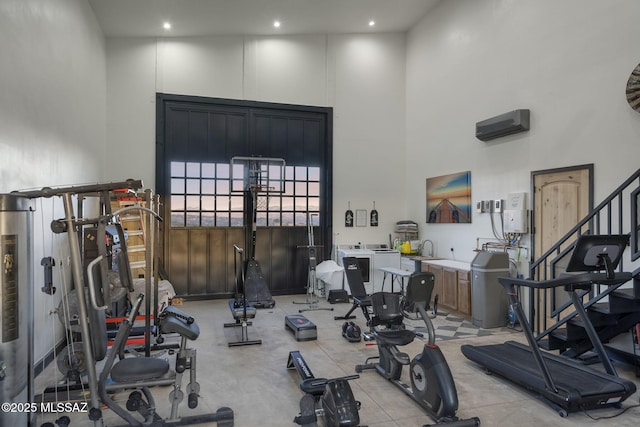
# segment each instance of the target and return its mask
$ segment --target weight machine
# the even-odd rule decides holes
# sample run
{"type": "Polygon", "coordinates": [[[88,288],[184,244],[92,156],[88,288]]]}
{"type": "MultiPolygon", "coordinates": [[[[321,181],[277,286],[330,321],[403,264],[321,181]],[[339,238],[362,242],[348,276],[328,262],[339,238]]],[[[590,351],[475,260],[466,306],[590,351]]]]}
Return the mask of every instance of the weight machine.
{"type": "MultiPolygon", "coordinates": [[[[71,270],[75,293],[77,311],[74,321],[82,338],[81,347],[83,366],[89,392],[88,413],[89,420],[97,427],[104,426],[101,404],[105,404],[131,425],[147,425],[150,421],[155,426],[188,424],[217,421],[219,426],[231,427],[233,423],[233,411],[228,408],[220,408],[217,413],[193,417],[178,417],[177,408],[183,397],[181,387],[182,373],[190,369],[190,382],[187,388],[190,408],[196,407],[199,386],[195,379],[195,349],[187,348],[187,340],[196,340],[199,334],[199,329],[193,320],[189,321],[189,317],[173,310],[159,322],[160,328],[169,333],[178,333],[181,337],[180,349],[176,358],[175,375],[167,374],[169,370],[168,360],[145,356],[125,359],[123,347],[143,298],[138,298],[129,317],[121,325],[111,351],[107,351],[106,315],[111,309],[111,291],[104,251],[88,265],[86,281],[83,270],[80,237],[86,225],[98,226],[100,231],[116,215],[127,210],[135,209],[147,212],[156,219],[161,220],[152,210],[138,206],[124,209],[111,213],[107,203],[103,203],[107,212],[97,218],[77,218],[72,203],[72,197],[99,194],[103,201],[108,201],[109,192],[123,188],[137,190],[143,186],[141,181],[129,180],[124,182],[56,188],[45,188],[35,191],[16,192],[15,195],[30,198],[61,196],[64,204],[65,218],[52,221],[51,227],[54,233],[66,233],[69,245],[71,270]],[[171,394],[171,417],[164,421],[157,415],[149,387],[157,385],[174,385],[171,394]],[[138,420],[110,399],[106,392],[134,388],[142,391],[132,393],[126,408],[132,411],[136,411],[143,415],[145,421],[138,420]],[[96,362],[106,358],[105,366],[99,378],[96,367],[96,362]],[[117,354],[123,360],[113,363],[117,354]],[[109,379],[114,383],[107,385],[109,379]]],[[[130,278],[129,261],[124,250],[119,257],[120,279],[129,292],[133,290],[130,278]]],[[[150,294],[151,273],[146,278],[146,294],[150,294]]],[[[98,247],[103,246],[104,240],[98,242],[98,247]]],[[[124,235],[120,239],[124,247],[124,235]]]]}

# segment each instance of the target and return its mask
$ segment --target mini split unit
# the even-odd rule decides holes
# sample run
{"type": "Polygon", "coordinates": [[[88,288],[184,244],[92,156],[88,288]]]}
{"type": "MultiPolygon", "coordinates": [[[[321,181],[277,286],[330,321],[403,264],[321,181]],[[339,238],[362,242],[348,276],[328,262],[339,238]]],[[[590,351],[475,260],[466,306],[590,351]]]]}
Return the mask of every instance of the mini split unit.
{"type": "Polygon", "coordinates": [[[529,119],[530,113],[529,109],[519,109],[476,123],[476,137],[483,141],[487,141],[504,136],[522,132],[529,130],[529,119]]]}

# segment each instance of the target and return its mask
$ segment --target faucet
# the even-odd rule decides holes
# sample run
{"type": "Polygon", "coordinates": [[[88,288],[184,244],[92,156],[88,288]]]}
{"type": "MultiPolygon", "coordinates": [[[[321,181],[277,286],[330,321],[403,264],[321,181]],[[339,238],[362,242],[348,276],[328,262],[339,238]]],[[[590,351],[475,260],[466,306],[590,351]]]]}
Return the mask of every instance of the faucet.
{"type": "Polygon", "coordinates": [[[420,243],[418,250],[419,248],[419,253],[422,255],[424,255],[423,251],[425,243],[428,242],[430,243],[430,251],[428,254],[428,256],[433,256],[434,246],[433,242],[427,238],[420,243]]]}

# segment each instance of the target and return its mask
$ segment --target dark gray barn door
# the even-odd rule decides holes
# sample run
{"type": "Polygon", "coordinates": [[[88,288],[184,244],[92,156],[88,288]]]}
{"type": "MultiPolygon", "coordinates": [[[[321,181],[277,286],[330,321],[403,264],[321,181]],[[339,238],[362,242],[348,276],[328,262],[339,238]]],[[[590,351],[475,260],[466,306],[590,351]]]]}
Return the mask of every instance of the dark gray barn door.
{"type": "MultiPolygon", "coordinates": [[[[165,220],[162,225],[161,263],[176,291],[180,296],[201,297],[228,297],[234,292],[234,259],[233,244],[248,245],[241,215],[233,211],[234,202],[230,202],[228,220],[218,208],[206,212],[205,201],[209,196],[196,193],[188,188],[200,182],[203,189],[209,180],[208,170],[229,163],[233,156],[255,156],[283,158],[288,166],[319,168],[319,224],[314,228],[315,244],[319,246],[319,260],[325,259],[324,248],[331,245],[331,142],[331,108],[299,106],[158,94],[157,100],[156,188],[163,204],[165,220]],[[201,175],[191,175],[187,170],[185,179],[177,178],[171,167],[176,164],[190,166],[202,164],[201,175]],[[184,197],[173,194],[184,180],[184,197]],[[203,211],[197,212],[192,206],[200,202],[203,211]],[[179,208],[184,205],[184,215],[180,216],[179,208]]],[[[302,246],[307,244],[307,225],[272,226],[264,224],[258,226],[256,237],[256,255],[273,295],[304,293],[307,280],[307,252],[302,246]]]]}

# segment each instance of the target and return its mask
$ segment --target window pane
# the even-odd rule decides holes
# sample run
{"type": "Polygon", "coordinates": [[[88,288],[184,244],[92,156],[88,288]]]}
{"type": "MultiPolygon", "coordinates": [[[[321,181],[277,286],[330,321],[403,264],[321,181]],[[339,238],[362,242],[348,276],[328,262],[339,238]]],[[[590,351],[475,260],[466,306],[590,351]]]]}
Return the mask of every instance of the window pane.
{"type": "Polygon", "coordinates": [[[308,210],[311,211],[319,211],[320,209],[320,199],[318,198],[310,197],[308,200],[308,210]]]}
{"type": "Polygon", "coordinates": [[[215,209],[215,196],[202,196],[201,199],[201,205],[202,203],[201,209],[204,211],[214,211],[215,209]]]}
{"type": "Polygon", "coordinates": [[[220,195],[224,195],[229,194],[229,192],[230,182],[226,180],[217,180],[216,183],[216,193],[220,195]]]}
{"type": "Polygon", "coordinates": [[[294,198],[292,197],[282,197],[282,210],[292,211],[294,208],[293,204],[294,200],[294,198]]]}
{"type": "Polygon", "coordinates": [[[298,181],[306,181],[307,179],[307,168],[298,166],[295,169],[295,179],[298,181]]]}
{"type": "Polygon", "coordinates": [[[202,194],[215,194],[215,185],[216,181],[206,179],[208,180],[202,180],[202,194]]]}
{"type": "Polygon", "coordinates": [[[243,226],[243,213],[239,212],[231,212],[231,216],[230,214],[231,219],[230,226],[234,226],[239,227],[243,226]]]}
{"type": "Polygon", "coordinates": [[[200,177],[200,163],[192,163],[190,162],[186,164],[186,176],[189,177],[200,177]]]}
{"type": "Polygon", "coordinates": [[[219,211],[228,211],[230,206],[229,205],[229,197],[224,196],[224,197],[220,196],[216,197],[216,210],[219,211]]]}
{"type": "Polygon", "coordinates": [[[172,212],[171,215],[171,226],[174,227],[184,227],[185,225],[185,217],[183,212],[172,212]]]}
{"type": "Polygon", "coordinates": [[[294,178],[294,170],[295,170],[293,166],[286,166],[285,169],[285,179],[289,180],[293,180],[294,178]]]}
{"type": "Polygon", "coordinates": [[[294,224],[293,217],[293,213],[291,212],[283,212],[282,215],[282,225],[285,226],[293,226],[294,224]]]}
{"type": "Polygon", "coordinates": [[[170,172],[172,177],[184,177],[185,175],[185,163],[183,162],[171,162],[170,166],[171,172],[170,172]]]}
{"type": "Polygon", "coordinates": [[[307,222],[306,221],[306,215],[303,213],[296,213],[295,216],[295,226],[306,226],[307,222]]]}
{"type": "Polygon", "coordinates": [[[170,199],[171,201],[171,205],[170,206],[171,210],[184,210],[185,208],[184,196],[180,195],[178,196],[172,195],[170,199]]]}
{"type": "Polygon", "coordinates": [[[244,179],[244,166],[240,164],[234,164],[232,169],[231,172],[232,173],[231,178],[243,181],[244,179]]]}
{"type": "Polygon", "coordinates": [[[232,196],[230,197],[231,205],[231,210],[242,211],[244,208],[243,197],[241,196],[232,196]]]}
{"type": "Polygon", "coordinates": [[[244,189],[244,184],[242,180],[233,180],[233,184],[232,191],[235,192],[242,192],[244,189]]]}
{"type": "Polygon", "coordinates": [[[320,168],[318,167],[309,167],[308,170],[308,180],[311,181],[319,181],[320,179],[320,168]]]}
{"type": "Polygon", "coordinates": [[[280,218],[280,214],[279,212],[275,212],[273,213],[269,213],[268,216],[269,226],[279,226],[281,225],[280,218]]]}
{"type": "Polygon", "coordinates": [[[215,169],[216,165],[212,163],[203,163],[202,166],[202,177],[205,178],[215,178],[215,169]]]}
{"type": "Polygon", "coordinates": [[[280,197],[271,195],[268,199],[268,210],[272,211],[277,210],[279,211],[281,208],[280,197]]]}
{"type": "Polygon", "coordinates": [[[210,227],[215,226],[215,219],[214,215],[216,215],[212,212],[207,212],[202,214],[202,224],[200,225],[210,227]]]}
{"type": "Polygon", "coordinates": [[[223,214],[217,214],[216,217],[216,225],[219,227],[227,227],[230,225],[229,220],[229,218],[227,214],[221,215],[223,214]]]}
{"type": "Polygon", "coordinates": [[[307,199],[304,197],[296,197],[295,200],[295,210],[298,211],[306,211],[307,209],[307,199]]]}
{"type": "Polygon", "coordinates": [[[309,196],[319,196],[320,192],[320,187],[319,183],[310,182],[308,186],[308,192],[309,196]]]}
{"type": "Polygon", "coordinates": [[[187,210],[199,210],[200,208],[200,197],[198,196],[187,196],[186,199],[187,206],[187,210]]]}
{"type": "Polygon", "coordinates": [[[306,196],[307,194],[307,183],[305,182],[296,182],[295,185],[295,195],[298,196],[306,196]]]}
{"type": "Polygon", "coordinates": [[[285,189],[284,194],[289,195],[293,195],[294,193],[294,183],[292,182],[286,182],[285,185],[285,189]]]}
{"type": "Polygon", "coordinates": [[[196,179],[187,179],[186,185],[187,187],[187,191],[185,191],[189,194],[196,194],[200,193],[200,180],[196,179]]]}
{"type": "Polygon", "coordinates": [[[222,164],[218,163],[220,164],[216,164],[217,175],[217,178],[221,179],[225,178],[229,178],[230,166],[227,164],[222,164]]]}
{"type": "Polygon", "coordinates": [[[194,213],[190,211],[187,215],[186,219],[187,223],[187,227],[198,227],[200,224],[200,215],[198,212],[194,213]]]}
{"type": "Polygon", "coordinates": [[[183,194],[185,191],[185,180],[183,179],[171,179],[171,193],[174,194],[183,194]]]}
{"type": "Polygon", "coordinates": [[[256,219],[256,224],[259,226],[266,226],[267,224],[266,213],[264,212],[257,212],[256,219]]]}

